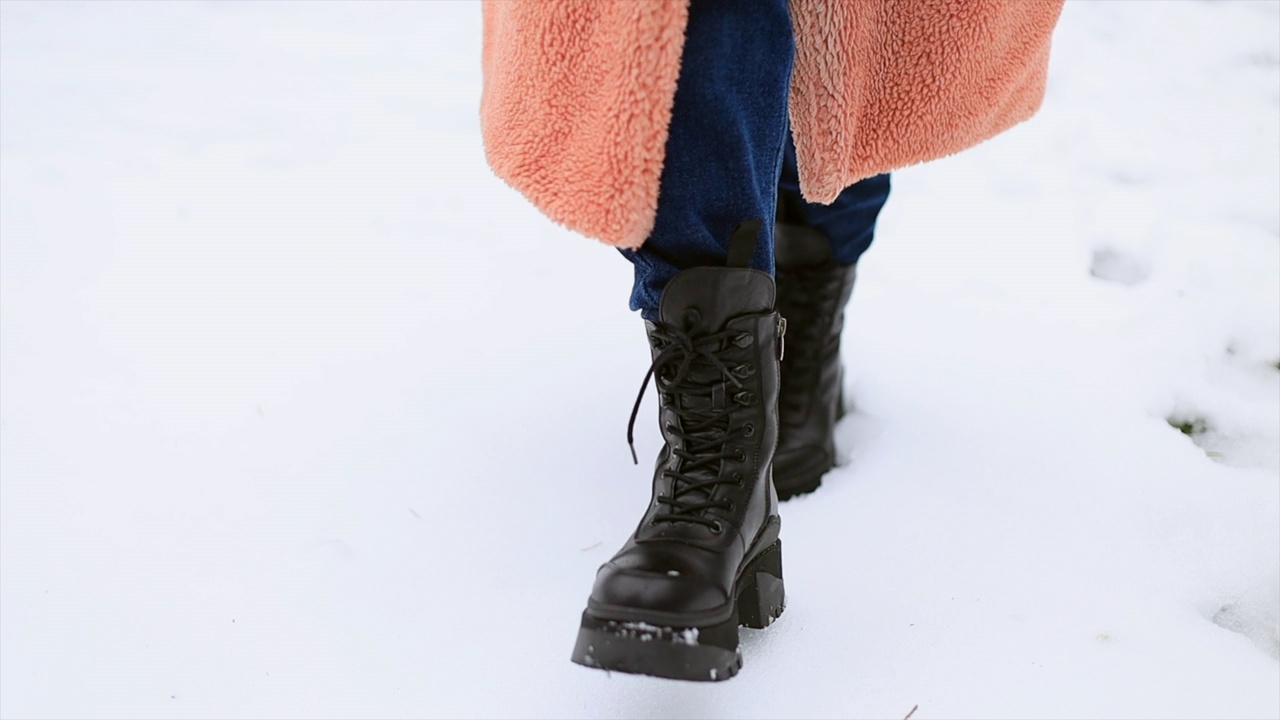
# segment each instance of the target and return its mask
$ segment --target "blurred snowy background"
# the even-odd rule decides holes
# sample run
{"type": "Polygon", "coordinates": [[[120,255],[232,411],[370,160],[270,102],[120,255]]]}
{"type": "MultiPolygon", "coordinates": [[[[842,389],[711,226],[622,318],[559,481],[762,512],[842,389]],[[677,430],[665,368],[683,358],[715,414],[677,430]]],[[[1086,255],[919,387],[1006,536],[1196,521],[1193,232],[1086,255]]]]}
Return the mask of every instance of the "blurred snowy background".
{"type": "MultiPolygon", "coordinates": [[[[714,687],[604,674],[572,666],[567,659],[595,569],[625,539],[649,496],[647,470],[630,465],[624,423],[649,359],[640,321],[625,308],[631,269],[615,252],[552,225],[488,172],[478,136],[480,6],[472,3],[4,2],[0,11],[0,709],[3,717],[903,717],[917,705],[916,717],[1280,717],[1280,4],[1273,2],[1073,2],[1062,16],[1047,101],[1039,118],[969,153],[898,173],[876,244],[862,264],[845,345],[857,411],[838,428],[845,461],[818,493],[783,506],[789,610],[768,632],[747,632],[742,676],[714,687]]],[[[657,452],[658,434],[644,422],[640,451],[657,452]]]]}

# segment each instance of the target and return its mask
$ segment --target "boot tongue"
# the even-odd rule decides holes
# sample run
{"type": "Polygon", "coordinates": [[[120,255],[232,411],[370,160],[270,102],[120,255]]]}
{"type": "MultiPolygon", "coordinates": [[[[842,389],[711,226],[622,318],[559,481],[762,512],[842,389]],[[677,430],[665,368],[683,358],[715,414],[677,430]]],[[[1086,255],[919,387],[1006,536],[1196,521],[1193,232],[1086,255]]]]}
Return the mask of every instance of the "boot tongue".
{"type": "Polygon", "coordinates": [[[722,331],[729,320],[739,316],[773,312],[775,300],[775,288],[773,279],[765,273],[753,269],[714,267],[697,267],[682,271],[666,285],[658,312],[663,323],[697,336],[722,331]]]}

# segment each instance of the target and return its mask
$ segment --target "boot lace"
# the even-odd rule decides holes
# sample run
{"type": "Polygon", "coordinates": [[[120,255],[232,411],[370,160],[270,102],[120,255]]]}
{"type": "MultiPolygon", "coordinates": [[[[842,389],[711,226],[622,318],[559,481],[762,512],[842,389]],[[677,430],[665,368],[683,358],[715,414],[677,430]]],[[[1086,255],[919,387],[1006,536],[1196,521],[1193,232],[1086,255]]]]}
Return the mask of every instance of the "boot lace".
{"type": "Polygon", "coordinates": [[[727,499],[713,500],[718,485],[738,485],[743,481],[739,473],[724,478],[720,466],[725,459],[746,460],[744,449],[729,447],[729,440],[736,435],[746,437],[754,433],[754,426],[747,424],[735,429],[730,426],[731,403],[747,406],[755,402],[754,394],[746,390],[742,380],[756,371],[751,363],[734,363],[723,356],[731,348],[745,348],[755,340],[748,334],[731,329],[695,337],[688,332],[659,323],[651,333],[651,340],[659,350],[644,378],[630,417],[627,436],[634,462],[638,463],[634,442],[634,425],[648,382],[652,377],[665,403],[676,403],[680,425],[669,424],[664,428],[672,455],[679,459],[675,469],[665,468],[661,474],[672,479],[669,494],[660,495],[656,501],[666,508],[654,518],[654,522],[688,522],[704,525],[719,533],[722,529],[721,521],[703,516],[706,510],[720,508],[732,511],[732,502],[727,499]],[[730,385],[735,391],[728,395],[730,385]]]}

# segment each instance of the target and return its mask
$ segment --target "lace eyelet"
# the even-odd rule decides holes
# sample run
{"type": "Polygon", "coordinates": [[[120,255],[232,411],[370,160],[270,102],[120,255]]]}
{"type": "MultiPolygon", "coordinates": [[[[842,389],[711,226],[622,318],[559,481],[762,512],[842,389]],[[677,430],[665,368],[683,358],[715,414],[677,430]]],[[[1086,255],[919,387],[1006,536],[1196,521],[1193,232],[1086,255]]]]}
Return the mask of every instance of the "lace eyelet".
{"type": "Polygon", "coordinates": [[[743,426],[742,431],[742,435],[745,437],[752,437],[755,432],[754,424],[748,423],[743,426]]]}
{"type": "Polygon", "coordinates": [[[736,336],[733,340],[734,345],[740,348],[744,348],[749,347],[754,344],[754,339],[751,335],[743,333],[736,336]]]}
{"type": "Polygon", "coordinates": [[[734,481],[734,485],[739,487],[743,485],[744,481],[743,476],[739,473],[734,472],[732,476],[734,481]]]}
{"type": "Polygon", "coordinates": [[[710,528],[711,532],[716,535],[721,535],[724,531],[724,527],[721,521],[715,520],[710,528]]]}
{"type": "Polygon", "coordinates": [[[731,500],[729,500],[727,505],[726,512],[731,514],[735,512],[736,507],[735,503],[731,500]]]}
{"type": "Polygon", "coordinates": [[[747,456],[744,450],[739,447],[736,452],[736,460],[739,462],[743,462],[747,460],[747,456]]]}
{"type": "Polygon", "coordinates": [[[749,406],[754,402],[755,398],[754,394],[748,391],[743,391],[735,394],[733,399],[737,402],[745,406],[749,406]]]}

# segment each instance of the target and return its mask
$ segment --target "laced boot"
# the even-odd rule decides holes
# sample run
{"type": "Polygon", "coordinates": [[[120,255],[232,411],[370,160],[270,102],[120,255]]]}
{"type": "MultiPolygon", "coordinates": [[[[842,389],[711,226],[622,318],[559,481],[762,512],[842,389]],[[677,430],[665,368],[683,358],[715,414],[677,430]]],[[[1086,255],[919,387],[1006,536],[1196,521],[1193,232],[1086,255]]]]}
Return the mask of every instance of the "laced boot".
{"type": "Polygon", "coordinates": [[[805,225],[778,222],[775,226],[778,300],[778,310],[786,320],[789,331],[786,355],[781,364],[782,382],[779,403],[779,443],[774,466],[774,481],[780,500],[815,490],[820,485],[822,476],[835,465],[834,426],[844,414],[843,383],[840,345],[845,306],[850,298],[856,274],[855,266],[838,266],[832,260],[830,242],[820,231],[805,225]]]}
{"type": "Polygon", "coordinates": [[[583,616],[572,661],[590,667],[676,679],[710,681],[730,679],[741,667],[738,626],[765,628],[782,612],[784,604],[777,500],[770,475],[777,438],[777,397],[784,322],[775,310],[775,284],[768,274],[734,265],[733,258],[748,258],[760,223],[743,223],[730,246],[731,267],[699,267],[680,272],[663,291],[659,323],[646,322],[653,361],[640,395],[653,377],[659,396],[659,416],[664,442],[656,461],[651,502],[639,525],[617,554],[600,568],[583,616]],[[746,254],[733,248],[750,242],[746,254]]]}

